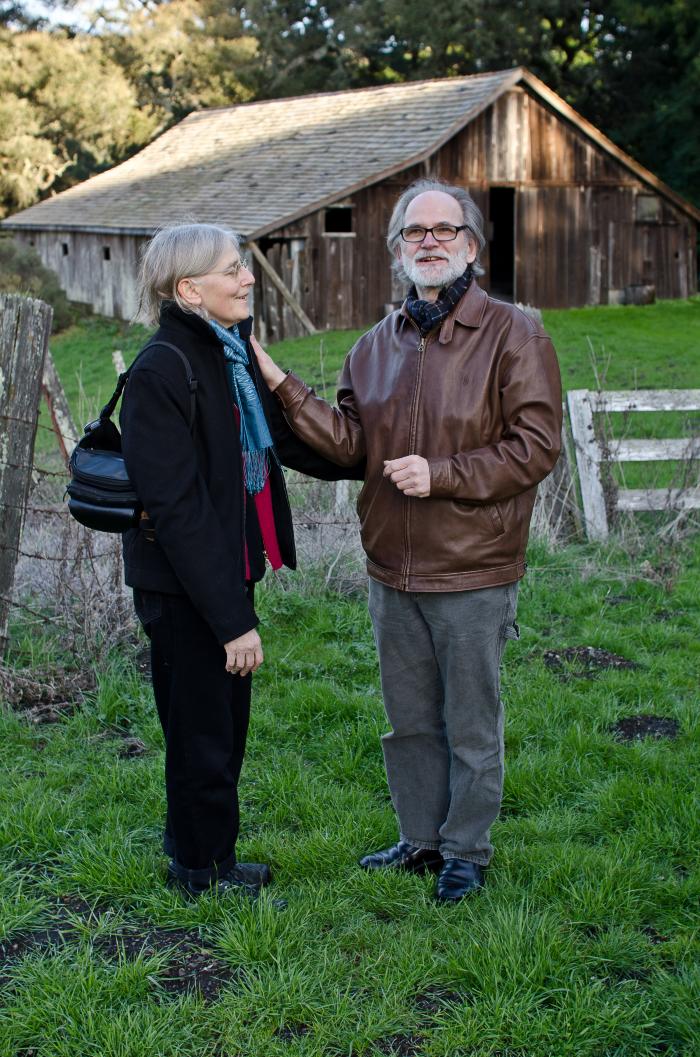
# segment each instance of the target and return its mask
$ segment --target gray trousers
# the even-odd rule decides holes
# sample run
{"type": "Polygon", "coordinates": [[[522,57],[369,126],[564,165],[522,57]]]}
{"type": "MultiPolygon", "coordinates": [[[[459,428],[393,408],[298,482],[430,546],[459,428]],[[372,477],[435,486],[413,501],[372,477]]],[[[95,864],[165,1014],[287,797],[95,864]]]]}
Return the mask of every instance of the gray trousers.
{"type": "Polygon", "coordinates": [[[370,579],[369,606],[378,651],[384,704],[391,729],[382,739],[389,788],[400,826],[400,836],[413,846],[439,850],[445,858],[461,858],[486,866],[493,852],[488,830],[500,811],[503,781],[503,707],[500,698],[499,666],[506,640],[520,636],[515,622],[518,584],[456,592],[402,592],[370,579]]]}

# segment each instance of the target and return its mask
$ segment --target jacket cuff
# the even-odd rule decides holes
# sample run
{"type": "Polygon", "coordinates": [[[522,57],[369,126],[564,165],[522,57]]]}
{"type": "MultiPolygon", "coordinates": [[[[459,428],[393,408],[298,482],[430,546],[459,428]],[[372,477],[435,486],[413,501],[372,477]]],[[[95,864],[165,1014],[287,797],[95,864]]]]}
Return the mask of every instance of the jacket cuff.
{"type": "Polygon", "coordinates": [[[437,457],[428,459],[430,478],[430,498],[450,498],[454,493],[454,487],[451,461],[449,457],[437,457]]]}
{"type": "Polygon", "coordinates": [[[289,407],[301,396],[310,393],[311,391],[304,381],[297,376],[292,371],[288,371],[284,380],[277,387],[274,391],[274,395],[278,398],[285,409],[289,407]]]}

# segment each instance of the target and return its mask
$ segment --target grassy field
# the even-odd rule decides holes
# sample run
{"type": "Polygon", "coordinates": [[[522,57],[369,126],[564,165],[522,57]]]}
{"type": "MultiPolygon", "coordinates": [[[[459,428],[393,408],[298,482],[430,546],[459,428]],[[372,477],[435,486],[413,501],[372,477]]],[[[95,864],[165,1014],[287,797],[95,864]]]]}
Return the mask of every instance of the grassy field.
{"type": "MultiPolygon", "coordinates": [[[[557,348],[565,388],[596,388],[596,370],[604,388],[693,388],[700,387],[700,295],[685,301],[668,301],[649,306],[607,306],[544,312],[544,323],[557,348]]],[[[142,345],[149,333],[142,328],[95,316],[53,338],[51,345],[56,364],[75,412],[87,410],[88,414],[111,394],[114,384],[113,349],[122,350],[127,365],[142,345]],[[91,397],[84,408],[79,407],[81,389],[91,397]]],[[[308,382],[331,396],[342,361],[361,331],[328,331],[317,335],[285,341],[270,348],[282,366],[298,371],[308,382]]]]}
{"type": "MultiPolygon", "coordinates": [[[[557,348],[565,388],[621,388],[700,388],[700,296],[686,301],[668,301],[649,306],[610,306],[544,312],[544,320],[557,348]]],[[[110,395],[115,383],[112,350],[121,350],[128,365],[148,335],[142,327],[131,327],[117,321],[94,317],[52,339],[53,354],[76,419],[81,424],[91,418],[110,395]]],[[[361,331],[329,331],[322,334],[281,342],[271,349],[282,366],[293,369],[329,398],[333,398],[336,379],[344,358],[361,331]]],[[[664,414],[611,415],[606,430],[618,437],[681,437],[700,430],[700,413],[664,414]]],[[[653,463],[614,469],[619,483],[631,487],[677,486],[683,483],[675,464],[653,463]]],[[[49,450],[54,443],[47,430],[48,418],[44,412],[39,435],[39,450],[49,450]]]]}
{"type": "MultiPolygon", "coordinates": [[[[253,724],[243,779],[242,859],[271,862],[277,883],[257,904],[207,897],[192,906],[164,888],[165,863],[158,846],[163,815],[162,748],[148,686],[135,666],[136,647],[123,649],[99,675],[99,688],[50,726],[32,723],[20,709],[0,713],[0,874],[0,1053],[5,1057],[372,1057],[391,1054],[413,1057],[693,1057],[700,1053],[700,970],[698,966],[699,824],[694,796],[700,759],[697,690],[700,680],[700,540],[683,555],[631,560],[620,554],[571,547],[554,555],[534,547],[518,610],[523,639],[508,647],[503,690],[508,715],[505,806],[493,834],[497,851],[484,893],[457,907],[437,907],[427,878],[367,875],[356,867],[357,856],[396,838],[377,738],[385,728],[372,637],[364,600],[306,596],[271,583],[260,598],[267,663],[256,678],[253,724]],[[677,722],[677,736],[623,742],[610,731],[614,723],[642,714],[677,722]],[[583,646],[606,652],[566,655],[563,650],[583,646]],[[126,736],[141,739],[145,752],[138,756],[126,736]]],[[[10,661],[61,676],[60,644],[16,626],[10,661]]]]}
{"type": "MultiPolygon", "coordinates": [[[[456,907],[437,906],[429,878],[366,875],[355,864],[361,853],[392,844],[396,835],[378,738],[386,728],[369,619],[362,593],[340,599],[291,575],[264,585],[258,597],[267,662],[256,677],[250,742],[241,785],[243,819],[239,858],[272,863],[276,884],[256,903],[207,897],[192,905],[165,888],[160,839],[164,808],[162,743],[148,682],[140,672],[144,640],[133,640],[111,654],[92,688],[78,689],[92,674],[79,656],[67,654],[59,631],[29,618],[12,626],[9,665],[32,675],[0,714],[0,1057],[595,1057],[698,1057],[700,1050],[699,822],[697,808],[700,660],[700,538],[674,550],[651,543],[635,553],[572,544],[553,553],[533,544],[518,607],[522,638],[508,647],[503,678],[507,755],[504,809],[492,833],[497,850],[484,893],[456,907]],[[639,727],[659,736],[633,737],[639,727]]],[[[601,365],[610,354],[604,386],[700,387],[700,298],[688,302],[546,313],[568,387],[594,387],[589,340],[601,365]]],[[[145,334],[96,317],[52,340],[53,352],[78,422],[90,417],[114,388],[111,350],[121,349],[128,364],[145,334]]],[[[277,357],[328,393],[354,335],[333,332],[276,346],[277,357]]],[[[44,455],[52,440],[42,429],[44,455]]]]}

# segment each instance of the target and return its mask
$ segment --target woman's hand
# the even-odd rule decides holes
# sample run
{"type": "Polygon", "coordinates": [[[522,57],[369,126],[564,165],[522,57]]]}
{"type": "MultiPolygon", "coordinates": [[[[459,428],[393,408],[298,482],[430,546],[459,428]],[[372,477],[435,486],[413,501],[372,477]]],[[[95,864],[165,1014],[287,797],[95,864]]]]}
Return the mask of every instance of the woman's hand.
{"type": "Polygon", "coordinates": [[[240,637],[226,643],[224,647],[226,652],[226,671],[230,673],[245,676],[257,670],[263,662],[263,651],[260,636],[254,628],[240,637]]]}
{"type": "Polygon", "coordinates": [[[280,369],[272,359],[265,351],[254,336],[251,335],[250,341],[255,353],[263,378],[271,391],[274,391],[286,376],[285,372],[280,369]]]}

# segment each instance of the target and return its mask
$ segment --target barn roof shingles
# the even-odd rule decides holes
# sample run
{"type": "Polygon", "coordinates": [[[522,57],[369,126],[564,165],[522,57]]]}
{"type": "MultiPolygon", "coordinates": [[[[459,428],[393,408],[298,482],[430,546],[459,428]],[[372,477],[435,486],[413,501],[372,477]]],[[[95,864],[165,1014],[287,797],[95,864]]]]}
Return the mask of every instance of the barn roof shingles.
{"type": "Polygon", "coordinates": [[[427,154],[455,129],[467,123],[510,83],[519,71],[509,70],[486,74],[289,98],[194,112],[127,161],[72,188],[13,215],[6,226],[146,232],[189,216],[199,222],[233,223],[241,233],[252,237],[312,210],[322,201],[336,199],[378,176],[405,166],[407,160],[427,154]]]}
{"type": "Polygon", "coordinates": [[[188,219],[229,224],[248,239],[267,233],[427,157],[516,83],[524,84],[603,148],[698,219],[700,212],[618,148],[531,73],[521,67],[497,72],[271,100],[194,112],[122,164],[3,220],[3,227],[151,234],[157,227],[188,219]]]}

